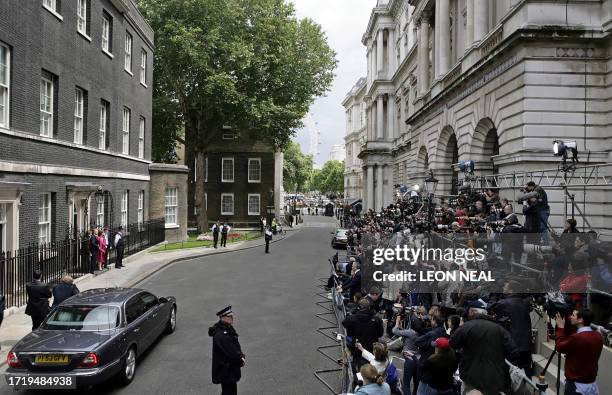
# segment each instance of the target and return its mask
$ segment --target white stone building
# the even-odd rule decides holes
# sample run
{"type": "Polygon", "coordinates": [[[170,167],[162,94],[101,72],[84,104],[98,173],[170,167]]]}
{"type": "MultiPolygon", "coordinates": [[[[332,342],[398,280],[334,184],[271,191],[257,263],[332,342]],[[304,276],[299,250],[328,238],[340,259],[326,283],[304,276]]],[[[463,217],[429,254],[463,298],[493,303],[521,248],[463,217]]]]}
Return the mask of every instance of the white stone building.
{"type": "Polygon", "coordinates": [[[346,157],[346,153],[344,145],[337,144],[332,146],[332,148],[330,152],[330,160],[335,161],[344,161],[346,157]]]}
{"type": "Polygon", "coordinates": [[[366,137],[366,106],[364,99],[366,84],[366,77],[361,77],[348,94],[342,104],[345,108],[346,118],[345,153],[346,151],[344,184],[345,198],[349,200],[355,200],[362,199],[362,191],[363,187],[362,180],[362,161],[358,156],[366,137]]]}
{"type": "MultiPolygon", "coordinates": [[[[612,160],[612,0],[570,0],[564,1],[530,0],[391,0],[379,2],[373,10],[362,42],[367,48],[368,73],[363,90],[363,101],[352,91],[343,103],[347,111],[347,124],[351,126],[356,114],[348,109],[365,107],[366,138],[359,148],[363,178],[364,207],[378,210],[392,201],[395,191],[394,185],[410,185],[421,182],[430,168],[440,181],[438,192],[449,194],[460,177],[456,164],[463,160],[475,160],[477,175],[493,174],[557,168],[560,159],[552,155],[553,139],[576,140],[582,165],[603,164],[612,160]]],[[[587,189],[570,190],[593,228],[612,233],[612,216],[605,203],[612,200],[611,188],[587,189]]],[[[551,225],[560,227],[564,214],[562,190],[550,188],[551,225]]],[[[347,175],[354,173],[348,163],[353,154],[348,145],[356,128],[347,129],[347,175]]],[[[513,200],[520,192],[514,188],[502,190],[501,194],[513,200]]]]}

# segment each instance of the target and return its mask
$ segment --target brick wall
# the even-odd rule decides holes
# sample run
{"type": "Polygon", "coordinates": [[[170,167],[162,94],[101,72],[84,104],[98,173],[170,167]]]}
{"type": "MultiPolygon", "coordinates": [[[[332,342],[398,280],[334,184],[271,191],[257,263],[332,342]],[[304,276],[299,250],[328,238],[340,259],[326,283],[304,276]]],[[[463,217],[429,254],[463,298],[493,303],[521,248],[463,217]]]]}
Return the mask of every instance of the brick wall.
{"type": "Polygon", "coordinates": [[[188,205],[187,180],[189,169],[185,166],[179,165],[157,164],[152,164],[150,168],[151,179],[150,200],[150,215],[154,218],[161,218],[165,217],[165,202],[166,188],[170,187],[177,188],[177,227],[166,224],[166,241],[172,242],[185,240],[187,237],[187,215],[188,205]]]}

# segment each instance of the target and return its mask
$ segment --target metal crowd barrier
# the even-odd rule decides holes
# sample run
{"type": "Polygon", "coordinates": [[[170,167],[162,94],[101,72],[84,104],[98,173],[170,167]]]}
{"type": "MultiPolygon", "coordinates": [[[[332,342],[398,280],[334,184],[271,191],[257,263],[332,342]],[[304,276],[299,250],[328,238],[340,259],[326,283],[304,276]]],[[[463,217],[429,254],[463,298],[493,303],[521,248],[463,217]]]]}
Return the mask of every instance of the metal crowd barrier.
{"type": "MultiPolygon", "coordinates": [[[[352,364],[346,344],[346,332],[342,324],[346,314],[342,293],[337,291],[339,284],[337,279],[334,279],[334,285],[331,290],[331,300],[327,301],[331,303],[331,309],[321,305],[321,302],[316,303],[321,307],[325,308],[328,312],[317,314],[317,317],[332,325],[317,329],[319,333],[333,340],[338,343],[318,347],[317,350],[323,355],[336,363],[341,362],[341,367],[339,368],[316,370],[314,374],[316,378],[324,384],[332,393],[336,394],[336,390],[321,375],[337,372],[340,372],[340,394],[348,393],[353,387],[353,375],[352,364]],[[340,359],[336,360],[327,355],[323,350],[340,347],[340,359]],[[332,329],[339,334],[339,338],[332,337],[323,331],[332,329]],[[335,316],[335,322],[322,316],[327,314],[335,316]]],[[[335,268],[333,263],[330,258],[330,275],[335,274],[335,268]]]]}

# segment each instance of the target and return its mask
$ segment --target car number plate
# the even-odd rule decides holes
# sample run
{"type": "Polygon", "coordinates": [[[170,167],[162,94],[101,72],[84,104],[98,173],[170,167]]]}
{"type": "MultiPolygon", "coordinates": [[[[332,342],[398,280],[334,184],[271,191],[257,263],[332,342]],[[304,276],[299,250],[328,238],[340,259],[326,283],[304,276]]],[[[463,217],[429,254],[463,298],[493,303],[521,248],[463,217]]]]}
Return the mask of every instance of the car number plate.
{"type": "Polygon", "coordinates": [[[39,354],[41,355],[36,355],[35,359],[35,363],[40,364],[67,364],[69,361],[69,356],[67,355],[49,354],[39,354]]]}

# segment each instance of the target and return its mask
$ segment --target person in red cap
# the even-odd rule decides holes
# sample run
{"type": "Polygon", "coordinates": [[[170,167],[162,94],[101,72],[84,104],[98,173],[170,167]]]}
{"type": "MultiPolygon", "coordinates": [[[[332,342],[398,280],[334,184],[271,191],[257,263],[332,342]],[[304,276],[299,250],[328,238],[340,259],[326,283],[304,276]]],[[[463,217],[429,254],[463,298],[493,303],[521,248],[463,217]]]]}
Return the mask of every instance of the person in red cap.
{"type": "Polygon", "coordinates": [[[458,367],[458,359],[454,351],[450,346],[448,338],[440,337],[432,342],[435,347],[434,353],[425,360],[422,364],[419,371],[420,381],[417,394],[438,395],[451,395],[455,394],[453,386],[454,382],[453,376],[458,367]]]}

